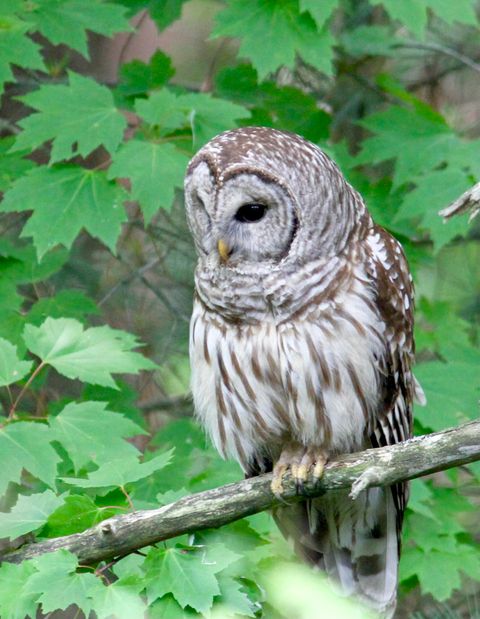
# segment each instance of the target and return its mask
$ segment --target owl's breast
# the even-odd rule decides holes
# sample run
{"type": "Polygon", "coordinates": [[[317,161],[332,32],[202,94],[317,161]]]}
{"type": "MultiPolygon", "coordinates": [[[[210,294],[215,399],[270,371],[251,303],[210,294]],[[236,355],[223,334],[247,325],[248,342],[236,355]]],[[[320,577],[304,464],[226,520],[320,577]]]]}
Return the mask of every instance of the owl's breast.
{"type": "MultiPolygon", "coordinates": [[[[195,304],[191,324],[190,352],[192,371],[192,390],[197,414],[208,430],[217,448],[222,454],[235,457],[245,469],[259,455],[275,458],[286,441],[294,439],[306,445],[322,445],[335,452],[351,451],[362,447],[366,430],[377,410],[379,402],[380,361],[384,353],[382,333],[383,328],[371,300],[365,297],[365,288],[354,278],[348,286],[341,286],[331,298],[316,298],[310,303],[291,307],[291,313],[264,313],[263,319],[253,323],[231,322],[209,309],[198,299],[195,304]]],[[[310,294],[319,297],[318,285],[310,294]]]]}
{"type": "Polygon", "coordinates": [[[190,338],[191,384],[196,413],[208,431],[216,447],[222,455],[235,457],[245,470],[256,455],[262,450],[267,456],[269,449],[282,443],[282,438],[289,430],[288,406],[279,363],[279,352],[275,323],[271,320],[266,320],[261,323],[251,324],[240,323],[235,325],[212,313],[200,301],[196,301],[191,321],[190,338]]]}

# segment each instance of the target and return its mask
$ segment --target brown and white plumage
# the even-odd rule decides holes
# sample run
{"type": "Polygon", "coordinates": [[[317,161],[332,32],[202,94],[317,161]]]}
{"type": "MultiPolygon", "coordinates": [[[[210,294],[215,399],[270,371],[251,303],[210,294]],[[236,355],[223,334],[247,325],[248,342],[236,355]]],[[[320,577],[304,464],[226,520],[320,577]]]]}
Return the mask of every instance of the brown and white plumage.
{"type": "MultiPolygon", "coordinates": [[[[420,391],[410,370],[413,362],[413,297],[411,279],[401,245],[373,222],[360,196],[345,180],[336,166],[320,149],[296,135],[258,126],[223,133],[204,146],[190,162],[185,183],[187,216],[199,256],[196,274],[196,294],[191,324],[192,389],[196,411],[220,453],[237,459],[248,476],[272,469],[287,446],[332,455],[399,442],[411,436],[413,396],[420,391]]],[[[299,554],[328,572],[347,594],[357,594],[376,609],[387,612],[395,606],[399,541],[407,487],[401,483],[391,489],[367,489],[352,501],[345,492],[333,492],[322,498],[276,510],[275,517],[282,531],[294,540],[299,554]]]]}

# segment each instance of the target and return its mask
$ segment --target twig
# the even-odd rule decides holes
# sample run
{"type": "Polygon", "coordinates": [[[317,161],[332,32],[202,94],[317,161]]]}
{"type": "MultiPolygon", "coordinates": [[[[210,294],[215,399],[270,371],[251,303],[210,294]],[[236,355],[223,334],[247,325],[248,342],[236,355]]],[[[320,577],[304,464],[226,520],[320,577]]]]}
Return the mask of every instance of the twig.
{"type": "Polygon", "coordinates": [[[480,73],[480,64],[476,62],[469,57],[454,49],[435,43],[429,43],[427,42],[423,43],[415,41],[404,41],[396,43],[391,46],[394,49],[419,49],[421,50],[438,52],[453,58],[473,70],[480,73]]]}
{"type": "MultiPolygon", "coordinates": [[[[127,285],[137,277],[141,276],[146,272],[159,264],[161,259],[159,257],[155,257],[155,258],[139,268],[133,271],[126,277],[117,283],[107,291],[97,305],[102,306],[116,291],[122,287],[127,285]]],[[[125,264],[127,263],[119,257],[119,260],[125,264]]]]}
{"type": "MultiPolygon", "coordinates": [[[[4,555],[1,560],[14,563],[60,549],[66,549],[76,554],[82,564],[89,564],[131,553],[143,547],[180,535],[207,528],[215,528],[281,504],[272,493],[270,487],[273,475],[267,474],[185,497],[173,503],[154,510],[145,510],[112,517],[83,532],[27,545],[20,549],[4,555]]],[[[287,477],[284,483],[284,493],[280,502],[301,500],[306,497],[320,496],[329,490],[352,487],[361,478],[362,488],[370,485],[383,486],[472,462],[480,459],[480,419],[448,430],[414,438],[396,445],[343,456],[327,465],[322,479],[316,484],[306,483],[302,496],[298,495],[293,481],[287,477]],[[375,469],[375,474],[369,477],[367,471],[375,469]]]]}
{"type": "Polygon", "coordinates": [[[447,207],[439,211],[439,215],[447,219],[453,216],[461,214],[470,211],[469,222],[480,212],[480,182],[479,182],[464,193],[460,197],[447,207]]]}
{"type": "Polygon", "coordinates": [[[15,415],[17,407],[33,381],[43,368],[46,364],[43,360],[32,373],[18,395],[11,407],[8,416],[8,420],[11,420],[15,415]]]}

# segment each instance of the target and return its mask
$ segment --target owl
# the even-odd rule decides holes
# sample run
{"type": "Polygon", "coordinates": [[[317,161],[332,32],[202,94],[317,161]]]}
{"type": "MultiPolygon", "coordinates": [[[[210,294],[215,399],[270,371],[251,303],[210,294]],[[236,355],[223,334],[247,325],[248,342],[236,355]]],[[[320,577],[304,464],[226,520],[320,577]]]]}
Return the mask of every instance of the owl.
{"type": "MultiPolygon", "coordinates": [[[[198,255],[194,304],[190,329],[190,353],[195,411],[221,455],[237,459],[248,477],[273,470],[272,491],[281,496],[283,476],[288,472],[300,488],[308,478],[319,479],[327,460],[341,454],[397,443],[412,436],[412,399],[424,397],[411,371],[414,353],[412,280],[401,245],[372,219],[360,195],[347,183],[335,163],[316,146],[295,134],[264,127],[247,127],[221,133],[204,146],[191,160],[185,178],[186,214],[198,255]]],[[[324,570],[346,595],[355,595],[380,612],[390,616],[395,608],[401,528],[408,487],[402,483],[390,487],[365,489],[353,500],[345,490],[332,491],[319,498],[275,509],[274,516],[285,537],[291,538],[300,557],[324,570]]]]}

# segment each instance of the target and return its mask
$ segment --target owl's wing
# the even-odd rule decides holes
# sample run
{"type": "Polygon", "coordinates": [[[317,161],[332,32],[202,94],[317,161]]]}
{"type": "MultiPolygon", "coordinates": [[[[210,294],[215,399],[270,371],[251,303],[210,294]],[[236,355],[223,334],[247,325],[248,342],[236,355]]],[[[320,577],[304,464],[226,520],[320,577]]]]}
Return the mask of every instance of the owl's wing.
{"type": "MultiPolygon", "coordinates": [[[[381,401],[370,436],[372,447],[392,445],[410,438],[412,434],[412,406],[415,395],[420,402],[424,399],[423,392],[413,376],[412,369],[414,354],[413,325],[414,296],[411,276],[402,247],[395,239],[379,226],[373,226],[366,245],[368,253],[367,270],[379,312],[384,325],[385,356],[379,363],[382,387],[381,401]]],[[[399,549],[401,528],[408,495],[408,483],[399,483],[391,487],[396,514],[399,549]]]]}
{"type": "MultiPolygon", "coordinates": [[[[322,497],[286,508],[278,508],[275,513],[276,520],[285,535],[293,539],[297,552],[307,560],[327,572],[332,579],[339,583],[344,593],[357,595],[370,606],[388,616],[394,614],[401,527],[408,493],[407,484],[396,484],[390,488],[368,488],[352,501],[348,490],[331,492],[322,497]]],[[[414,353],[413,334],[413,288],[406,260],[401,245],[380,227],[374,226],[365,240],[366,260],[366,281],[383,326],[384,351],[378,360],[380,390],[377,409],[365,440],[375,447],[397,443],[411,437],[412,425],[412,402],[417,387],[411,371],[414,353]]]]}

